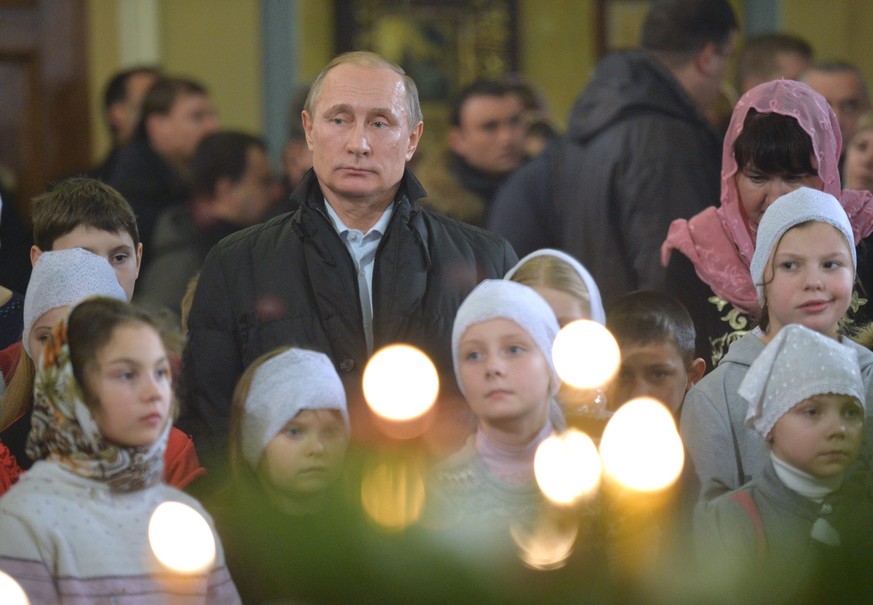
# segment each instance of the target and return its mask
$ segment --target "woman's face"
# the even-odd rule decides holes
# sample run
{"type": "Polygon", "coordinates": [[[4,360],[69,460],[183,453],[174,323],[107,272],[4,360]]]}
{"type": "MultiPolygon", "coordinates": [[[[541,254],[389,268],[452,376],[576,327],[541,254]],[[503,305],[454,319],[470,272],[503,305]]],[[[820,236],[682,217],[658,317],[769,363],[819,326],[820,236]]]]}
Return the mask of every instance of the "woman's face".
{"type": "Polygon", "coordinates": [[[67,306],[62,306],[47,311],[36,320],[31,327],[31,330],[28,336],[28,343],[34,364],[37,365],[46,342],[54,326],[58,324],[65,315],[67,310],[67,306]]]}
{"type": "Polygon", "coordinates": [[[845,161],[845,187],[851,189],[859,189],[873,191],[873,128],[869,128],[856,134],[852,139],[847,147],[845,161]]]}
{"type": "MultiPolygon", "coordinates": [[[[824,183],[817,174],[775,174],[762,172],[753,166],[748,165],[736,174],[736,184],[743,212],[751,224],[757,226],[766,210],[776,199],[801,187],[807,187],[823,191],[824,183]]],[[[812,166],[816,166],[814,157],[812,166]]]]}

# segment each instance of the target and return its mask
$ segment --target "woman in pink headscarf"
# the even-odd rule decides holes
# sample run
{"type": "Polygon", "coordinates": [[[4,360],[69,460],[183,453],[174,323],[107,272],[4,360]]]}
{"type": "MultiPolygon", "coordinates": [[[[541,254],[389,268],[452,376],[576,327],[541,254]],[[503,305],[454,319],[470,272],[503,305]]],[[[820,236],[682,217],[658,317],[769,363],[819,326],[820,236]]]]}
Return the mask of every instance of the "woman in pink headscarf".
{"type": "MultiPolygon", "coordinates": [[[[717,364],[731,343],[752,328],[760,312],[755,288],[748,268],[754,251],[757,225],[766,208],[779,197],[801,186],[812,187],[834,195],[841,203],[852,223],[856,245],[873,231],[873,195],[866,191],[842,190],[838,165],[842,140],[836,116],[824,98],[805,84],[789,80],[775,80],[752,88],[736,104],[723,145],[721,206],[709,208],[688,220],[680,219],[673,222],[661,250],[662,262],[668,269],[668,289],[685,304],[696,323],[698,355],[717,364]]],[[[873,267],[862,244],[858,249],[858,282],[852,305],[856,322],[873,317],[873,303],[866,304],[867,292],[873,293],[873,267]]]]}

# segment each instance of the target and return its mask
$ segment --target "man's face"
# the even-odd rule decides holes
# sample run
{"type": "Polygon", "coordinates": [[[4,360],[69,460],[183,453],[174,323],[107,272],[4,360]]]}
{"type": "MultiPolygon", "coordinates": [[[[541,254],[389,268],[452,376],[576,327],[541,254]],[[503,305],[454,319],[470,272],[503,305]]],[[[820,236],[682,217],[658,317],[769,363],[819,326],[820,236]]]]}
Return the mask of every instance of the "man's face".
{"type": "Polygon", "coordinates": [[[247,152],[247,167],[240,180],[231,186],[230,191],[233,202],[233,214],[231,222],[240,225],[250,225],[260,221],[272,202],[272,181],[269,161],[264,151],[258,147],[252,145],[247,152]]]}
{"type": "Polygon", "coordinates": [[[115,133],[115,145],[126,145],[132,137],[137,124],[143,99],[148,90],[157,79],[158,75],[148,72],[141,72],[131,75],[126,81],[126,95],[124,100],[113,105],[109,109],[109,121],[115,133]]]}
{"type": "Polygon", "coordinates": [[[390,69],[367,67],[346,63],[334,67],[325,77],[320,95],[311,115],[304,110],[303,121],[308,145],[312,153],[313,167],[324,194],[330,203],[386,205],[392,201],[407,162],[413,157],[423,129],[421,121],[410,129],[405,89],[401,76],[390,69]]]}
{"type": "Polygon", "coordinates": [[[182,94],[176,100],[171,109],[166,115],[156,114],[149,117],[149,137],[156,150],[174,162],[186,164],[190,161],[201,139],[206,135],[218,131],[219,123],[216,111],[208,96],[197,94],[182,94]]]}
{"type": "Polygon", "coordinates": [[[460,114],[460,125],[452,129],[449,138],[450,149],[468,164],[481,171],[492,174],[505,174],[518,168],[524,158],[524,142],[525,132],[523,116],[524,110],[520,101],[515,94],[508,94],[500,97],[480,95],[471,97],[463,104],[460,114]]]}
{"type": "Polygon", "coordinates": [[[803,78],[807,84],[826,98],[836,114],[842,134],[844,148],[855,129],[858,119],[870,106],[869,101],[865,94],[863,84],[858,76],[851,71],[832,72],[813,71],[803,78]]]}

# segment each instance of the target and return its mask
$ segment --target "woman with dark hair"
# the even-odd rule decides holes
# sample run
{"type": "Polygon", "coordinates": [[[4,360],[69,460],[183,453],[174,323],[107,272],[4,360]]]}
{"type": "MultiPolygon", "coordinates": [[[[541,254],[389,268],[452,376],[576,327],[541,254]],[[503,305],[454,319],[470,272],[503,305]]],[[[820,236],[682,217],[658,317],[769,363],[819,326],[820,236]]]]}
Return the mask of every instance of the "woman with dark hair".
{"type": "MultiPolygon", "coordinates": [[[[749,268],[754,251],[757,226],[766,209],[779,197],[802,186],[814,188],[834,195],[847,213],[853,228],[856,246],[873,231],[873,195],[866,191],[842,190],[840,181],[839,160],[842,139],[836,116],[824,98],[805,84],[788,80],[777,80],[762,84],[748,91],[736,105],[723,145],[721,204],[707,209],[688,220],[681,219],[673,222],[661,250],[662,262],[668,269],[668,289],[689,309],[697,330],[697,352],[711,368],[716,366],[731,343],[753,328],[761,312],[749,268]],[[682,254],[671,254],[675,248],[682,254]]],[[[858,276],[851,306],[855,323],[869,320],[873,315],[873,304],[867,303],[868,293],[873,291],[873,262],[867,257],[865,245],[858,246],[858,276]]]]}

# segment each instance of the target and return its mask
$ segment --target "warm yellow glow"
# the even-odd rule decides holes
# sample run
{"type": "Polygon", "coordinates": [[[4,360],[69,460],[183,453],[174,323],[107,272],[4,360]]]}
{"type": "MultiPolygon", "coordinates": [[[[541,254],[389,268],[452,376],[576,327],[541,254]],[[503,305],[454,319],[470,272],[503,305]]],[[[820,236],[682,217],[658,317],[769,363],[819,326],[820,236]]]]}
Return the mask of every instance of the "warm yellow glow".
{"type": "Polygon", "coordinates": [[[684,449],[671,413],[662,403],[650,398],[637,398],[626,403],[616,411],[605,428],[600,445],[601,456],[606,473],[628,488],[640,491],[653,491],[663,489],[674,483],[680,475],[684,462],[684,449]]]}
{"type": "Polygon", "coordinates": [[[565,325],[556,336],[552,349],[554,363],[556,370],[563,381],[577,388],[595,388],[608,382],[616,372],[620,362],[620,351],[615,339],[603,325],[589,320],[578,320],[565,325]]]}
{"type": "Polygon", "coordinates": [[[417,467],[398,461],[386,462],[368,470],[363,477],[361,488],[362,506],[366,513],[378,524],[389,529],[400,530],[412,524],[420,518],[425,502],[425,490],[424,481],[417,467]]]}
{"type": "Polygon", "coordinates": [[[24,591],[15,579],[0,570],[0,603],[7,605],[29,605],[29,600],[24,591]]]}
{"type": "Polygon", "coordinates": [[[569,519],[562,523],[548,518],[540,518],[533,527],[528,528],[519,523],[513,523],[510,528],[510,533],[519,550],[519,557],[528,566],[534,569],[543,570],[557,569],[563,566],[572,552],[578,532],[578,525],[574,519],[569,519]]]}
{"type": "Polygon", "coordinates": [[[419,417],[430,409],[436,399],[439,389],[439,380],[436,369],[430,359],[420,350],[407,345],[391,345],[376,352],[366,366],[363,377],[363,389],[365,398],[371,409],[380,416],[389,420],[404,421],[419,417]]]}
{"type": "Polygon", "coordinates": [[[167,501],[158,506],[152,515],[148,530],[149,539],[152,550],[159,561],[164,565],[174,571],[187,574],[198,573],[210,567],[214,563],[216,554],[216,545],[213,533],[208,523],[198,511],[181,502],[167,501]]]}
{"type": "Polygon", "coordinates": [[[601,462],[595,445],[589,436],[575,429],[570,429],[561,435],[552,435],[540,444],[535,455],[534,466],[536,479],[541,491],[550,501],[560,505],[570,505],[587,496],[594,495],[599,485],[601,474],[601,462]]]}

